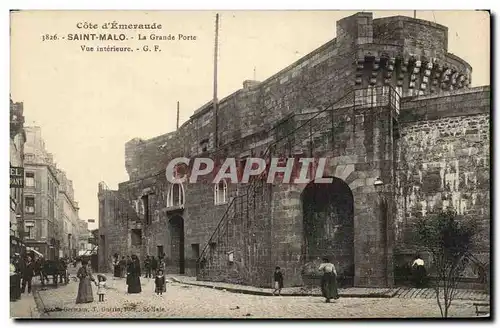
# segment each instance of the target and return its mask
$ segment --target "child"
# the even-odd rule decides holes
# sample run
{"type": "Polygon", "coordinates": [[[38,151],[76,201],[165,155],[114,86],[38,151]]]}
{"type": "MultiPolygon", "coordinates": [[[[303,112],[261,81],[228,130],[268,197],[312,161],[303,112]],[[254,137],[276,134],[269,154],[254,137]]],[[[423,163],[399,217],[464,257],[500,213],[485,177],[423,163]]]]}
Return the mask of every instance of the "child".
{"type": "Polygon", "coordinates": [[[158,295],[162,295],[165,285],[165,278],[162,270],[158,270],[157,275],[155,279],[156,294],[158,295]]]}
{"type": "Polygon", "coordinates": [[[274,289],[273,294],[274,296],[277,291],[279,296],[281,294],[281,290],[283,287],[283,275],[281,271],[279,266],[278,265],[275,269],[274,276],[274,289]]]}
{"type": "Polygon", "coordinates": [[[99,297],[99,302],[104,301],[105,292],[106,284],[106,277],[101,275],[98,275],[97,278],[98,278],[98,282],[96,282],[97,288],[98,286],[97,293],[99,297]]]}

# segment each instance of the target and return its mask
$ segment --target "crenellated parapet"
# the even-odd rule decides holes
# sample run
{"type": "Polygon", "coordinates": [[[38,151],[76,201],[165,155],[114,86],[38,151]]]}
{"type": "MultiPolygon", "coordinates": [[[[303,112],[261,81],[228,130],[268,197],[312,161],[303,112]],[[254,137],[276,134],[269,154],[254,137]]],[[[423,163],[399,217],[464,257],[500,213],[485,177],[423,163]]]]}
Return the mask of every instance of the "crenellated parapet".
{"type": "Polygon", "coordinates": [[[443,59],[412,55],[404,56],[395,51],[361,50],[357,52],[357,57],[354,62],[356,70],[354,83],[356,87],[363,88],[371,86],[394,85],[403,96],[412,96],[437,93],[438,92],[455,90],[469,87],[471,83],[471,71],[469,66],[465,63],[457,66],[457,62],[448,62],[446,57],[443,59]]]}

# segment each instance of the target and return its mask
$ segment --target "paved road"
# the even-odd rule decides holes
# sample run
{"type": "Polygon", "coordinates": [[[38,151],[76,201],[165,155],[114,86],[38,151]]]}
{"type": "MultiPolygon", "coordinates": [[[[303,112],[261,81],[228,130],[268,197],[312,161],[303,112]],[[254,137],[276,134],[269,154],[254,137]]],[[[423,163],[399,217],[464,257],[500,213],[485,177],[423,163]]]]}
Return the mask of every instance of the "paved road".
{"type": "MultiPolygon", "coordinates": [[[[127,295],[125,280],[110,280],[105,302],[98,302],[76,305],[77,283],[72,282],[68,285],[53,289],[39,291],[40,298],[50,317],[59,318],[103,318],[107,317],[140,318],[277,318],[360,318],[423,317],[440,317],[439,310],[434,300],[430,299],[409,299],[391,298],[380,299],[358,298],[343,298],[334,303],[326,304],[321,297],[274,297],[239,294],[199,287],[183,285],[178,283],[170,283],[167,288],[167,293],[162,296],[155,295],[153,280],[141,278],[143,293],[127,295]]],[[[471,301],[456,301],[451,310],[451,316],[476,316],[471,301]]],[[[96,288],[94,287],[94,298],[97,299],[96,288]]]]}

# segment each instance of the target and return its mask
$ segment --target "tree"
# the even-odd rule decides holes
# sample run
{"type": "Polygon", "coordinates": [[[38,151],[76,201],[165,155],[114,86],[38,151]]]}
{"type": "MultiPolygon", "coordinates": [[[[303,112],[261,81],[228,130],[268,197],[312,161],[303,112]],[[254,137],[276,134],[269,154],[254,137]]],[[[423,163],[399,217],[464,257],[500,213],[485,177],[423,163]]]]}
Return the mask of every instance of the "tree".
{"type": "Polygon", "coordinates": [[[469,262],[469,254],[472,247],[474,235],[477,233],[477,225],[475,221],[460,217],[453,211],[447,210],[437,214],[426,217],[417,222],[417,235],[421,246],[430,252],[433,257],[433,267],[438,280],[434,287],[438,304],[442,317],[446,318],[452,301],[456,295],[457,286],[460,278],[465,268],[469,262]]]}

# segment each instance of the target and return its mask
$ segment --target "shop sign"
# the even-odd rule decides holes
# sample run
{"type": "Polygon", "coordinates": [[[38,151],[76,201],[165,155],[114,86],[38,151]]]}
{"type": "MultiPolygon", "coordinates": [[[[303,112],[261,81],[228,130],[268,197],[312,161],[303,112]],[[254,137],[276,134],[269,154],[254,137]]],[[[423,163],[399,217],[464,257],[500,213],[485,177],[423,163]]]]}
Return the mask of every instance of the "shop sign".
{"type": "Polygon", "coordinates": [[[22,167],[12,167],[11,165],[10,170],[10,188],[24,188],[24,168],[22,167]]]}

